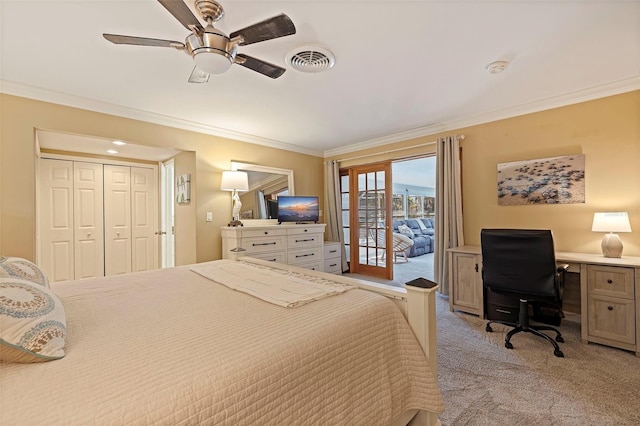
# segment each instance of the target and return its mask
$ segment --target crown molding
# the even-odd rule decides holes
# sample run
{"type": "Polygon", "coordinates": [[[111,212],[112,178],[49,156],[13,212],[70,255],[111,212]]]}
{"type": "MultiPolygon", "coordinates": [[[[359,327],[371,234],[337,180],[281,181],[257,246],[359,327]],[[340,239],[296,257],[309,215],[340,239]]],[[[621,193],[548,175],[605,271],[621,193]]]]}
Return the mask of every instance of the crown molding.
{"type": "Polygon", "coordinates": [[[360,142],[343,147],[324,151],[324,158],[342,155],[412,139],[486,123],[547,110],[638,90],[640,90],[640,75],[632,78],[621,80],[593,88],[568,93],[506,108],[496,110],[472,116],[460,118],[445,122],[426,126],[360,142]]]}
{"type": "Polygon", "coordinates": [[[204,124],[175,118],[164,115],[85,98],[5,80],[0,80],[0,93],[71,107],[112,115],[199,133],[285,150],[315,156],[322,157],[323,152],[289,144],[275,140],[204,124]]]}

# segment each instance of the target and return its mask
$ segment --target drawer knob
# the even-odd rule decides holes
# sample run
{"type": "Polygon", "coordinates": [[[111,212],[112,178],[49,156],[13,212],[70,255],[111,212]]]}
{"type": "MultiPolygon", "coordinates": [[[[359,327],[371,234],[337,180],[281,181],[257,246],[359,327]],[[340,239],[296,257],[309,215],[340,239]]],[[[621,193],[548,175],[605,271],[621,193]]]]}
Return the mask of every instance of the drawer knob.
{"type": "Polygon", "coordinates": [[[610,312],[611,310],[612,312],[613,308],[612,306],[608,306],[607,308],[610,312]]]}
{"type": "Polygon", "coordinates": [[[613,282],[613,280],[612,279],[608,279],[607,282],[608,284],[612,284],[613,282]]]}
{"type": "Polygon", "coordinates": [[[264,231],[264,234],[267,235],[268,235],[268,231],[264,231]]]}

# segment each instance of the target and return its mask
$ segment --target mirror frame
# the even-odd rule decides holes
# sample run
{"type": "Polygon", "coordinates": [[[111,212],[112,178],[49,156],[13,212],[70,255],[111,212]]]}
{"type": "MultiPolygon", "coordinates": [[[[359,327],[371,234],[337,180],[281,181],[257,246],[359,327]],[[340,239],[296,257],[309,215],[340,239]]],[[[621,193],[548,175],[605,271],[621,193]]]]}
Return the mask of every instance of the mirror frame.
{"type": "Polygon", "coordinates": [[[294,185],[293,170],[272,167],[240,162],[235,161],[231,161],[231,170],[235,171],[240,170],[252,171],[279,174],[286,175],[288,179],[288,190],[290,195],[295,195],[294,185]]]}

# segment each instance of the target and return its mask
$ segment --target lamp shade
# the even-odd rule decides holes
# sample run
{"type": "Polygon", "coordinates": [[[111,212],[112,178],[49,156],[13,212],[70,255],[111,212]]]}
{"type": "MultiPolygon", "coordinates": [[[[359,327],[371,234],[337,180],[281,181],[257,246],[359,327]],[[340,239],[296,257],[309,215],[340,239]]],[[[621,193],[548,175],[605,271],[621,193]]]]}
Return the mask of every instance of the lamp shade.
{"type": "Polygon", "coordinates": [[[615,233],[624,232],[631,232],[630,224],[627,212],[598,212],[594,214],[592,229],[593,232],[611,232],[615,233]]]}
{"type": "Polygon", "coordinates": [[[248,191],[248,176],[246,172],[240,171],[223,171],[221,181],[221,190],[230,191],[248,191]]]}

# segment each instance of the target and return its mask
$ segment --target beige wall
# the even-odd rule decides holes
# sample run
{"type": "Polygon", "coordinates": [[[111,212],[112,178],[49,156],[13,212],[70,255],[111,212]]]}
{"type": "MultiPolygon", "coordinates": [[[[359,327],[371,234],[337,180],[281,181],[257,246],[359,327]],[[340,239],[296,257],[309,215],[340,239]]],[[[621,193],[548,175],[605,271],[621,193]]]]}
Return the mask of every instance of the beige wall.
{"type": "MultiPolygon", "coordinates": [[[[444,134],[464,134],[462,165],[464,224],[464,237],[467,244],[479,245],[479,232],[484,227],[548,228],[553,229],[557,250],[593,253],[600,253],[602,234],[590,232],[593,213],[597,211],[629,211],[633,233],[621,235],[625,248],[623,254],[640,256],[640,91],[623,94],[546,111],[455,130],[343,156],[350,157],[366,153],[390,151],[397,148],[427,143],[444,134]],[[582,204],[503,206],[497,204],[497,163],[565,155],[585,154],[586,202],[582,204]]],[[[350,165],[384,159],[398,159],[410,154],[434,152],[433,144],[409,151],[393,152],[344,163],[350,165]]]]}
{"type": "Polygon", "coordinates": [[[219,190],[221,171],[229,169],[232,160],[294,170],[296,193],[323,195],[322,158],[202,134],[104,114],[7,95],[0,95],[0,154],[0,254],[35,259],[35,129],[41,129],[123,140],[142,145],[176,148],[180,150],[193,152],[195,169],[191,179],[197,183],[192,189],[193,202],[186,218],[181,218],[179,226],[185,225],[186,233],[194,233],[191,227],[195,225],[195,240],[177,243],[186,250],[195,250],[195,258],[198,262],[221,258],[221,244],[219,227],[228,223],[231,213],[231,194],[219,190]],[[205,222],[207,210],[213,212],[214,222],[205,222]]]}

